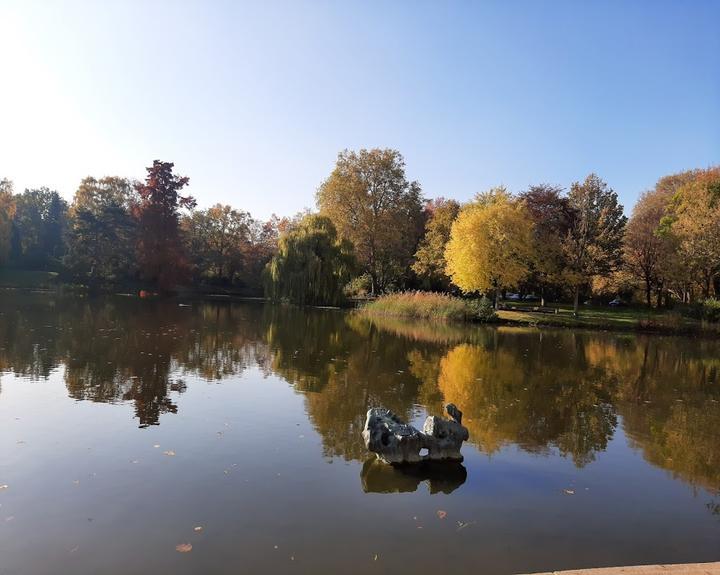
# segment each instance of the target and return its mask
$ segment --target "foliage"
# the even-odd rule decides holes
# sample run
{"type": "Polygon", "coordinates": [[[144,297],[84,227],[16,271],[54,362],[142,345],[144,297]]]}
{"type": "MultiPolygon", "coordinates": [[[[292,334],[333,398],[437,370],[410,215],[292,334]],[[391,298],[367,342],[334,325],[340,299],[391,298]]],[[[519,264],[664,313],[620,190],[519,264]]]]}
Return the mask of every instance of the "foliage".
{"type": "Polygon", "coordinates": [[[268,264],[266,292],[269,297],[277,302],[285,300],[302,305],[339,305],[343,299],[343,288],[349,279],[353,264],[352,246],[347,241],[338,239],[337,231],[329,218],[315,215],[305,217],[296,228],[281,236],[278,252],[268,264]]]}
{"type": "Polygon", "coordinates": [[[493,302],[486,296],[483,296],[478,300],[471,302],[475,318],[479,321],[485,323],[491,323],[497,321],[498,317],[493,306],[493,302]]]}
{"type": "Polygon", "coordinates": [[[501,187],[477,198],[474,202],[463,207],[452,227],[450,240],[446,248],[447,270],[454,284],[465,292],[493,292],[497,295],[501,289],[515,285],[527,276],[530,263],[534,257],[533,224],[527,209],[523,203],[514,199],[501,187]]]}
{"type": "Polygon", "coordinates": [[[364,313],[375,315],[382,315],[421,319],[444,320],[469,320],[476,314],[469,301],[446,294],[433,292],[413,291],[396,293],[386,294],[367,304],[362,308],[364,313]]]}
{"type": "Polygon", "coordinates": [[[11,181],[3,178],[0,182],[0,264],[5,263],[9,257],[11,246],[13,220],[15,216],[16,207],[13,192],[13,185],[11,181]]]}
{"type": "Polygon", "coordinates": [[[188,270],[188,265],[181,240],[179,228],[179,209],[184,208],[191,208],[195,206],[195,200],[190,196],[181,196],[180,191],[189,183],[189,178],[177,176],[173,172],[174,163],[155,160],[152,166],[147,168],[146,182],[136,184],[136,190],[141,198],[135,211],[138,222],[138,260],[142,278],[163,290],[169,290],[186,277],[188,270]]]}
{"type": "Polygon", "coordinates": [[[712,298],[695,302],[681,308],[681,312],[689,317],[696,319],[703,320],[715,323],[720,322],[720,299],[712,298]]]}
{"type": "Polygon", "coordinates": [[[13,221],[13,233],[11,257],[15,265],[32,269],[45,269],[58,267],[60,260],[64,254],[64,235],[67,223],[67,204],[56,191],[44,187],[37,189],[27,189],[21,194],[15,196],[15,213],[13,221]]]}
{"type": "Polygon", "coordinates": [[[127,179],[118,177],[106,177],[99,180],[88,176],[82,182],[76,193],[69,212],[69,228],[67,236],[67,253],[64,259],[65,266],[76,280],[91,286],[123,282],[135,274],[135,248],[137,228],[131,210],[137,204],[134,183],[127,179]]]}
{"type": "Polygon", "coordinates": [[[686,270],[701,288],[703,297],[710,297],[713,284],[718,285],[720,278],[720,191],[720,167],[696,172],[695,177],[678,188],[669,206],[671,213],[664,223],[669,234],[677,240],[680,257],[684,263],[686,270]]]}
{"type": "Polygon", "coordinates": [[[206,210],[195,211],[182,219],[181,224],[191,261],[195,271],[195,275],[201,278],[212,278],[232,284],[237,274],[242,271],[251,241],[250,237],[251,217],[247,212],[236,210],[228,205],[217,204],[206,210]]]}
{"type": "Polygon", "coordinates": [[[562,242],[569,230],[572,219],[572,212],[568,198],[563,196],[561,187],[544,184],[530,186],[526,192],[519,194],[519,199],[525,204],[534,224],[535,257],[531,263],[530,273],[525,283],[532,289],[537,289],[542,296],[542,306],[547,288],[560,285],[564,282],[565,259],[562,247],[562,242]]]}
{"type": "Polygon", "coordinates": [[[404,160],[398,151],[389,149],[363,149],[358,152],[347,150],[339,154],[335,168],[329,178],[322,183],[317,194],[317,203],[321,214],[330,218],[341,237],[351,242],[354,246],[360,267],[371,276],[371,293],[382,292],[394,283],[401,284],[406,280],[413,255],[422,231],[422,211],[420,184],[406,180],[404,160]]]}
{"type": "Polygon", "coordinates": [[[453,200],[439,198],[428,203],[425,210],[428,214],[423,237],[415,254],[415,260],[412,266],[413,270],[428,288],[447,291],[450,287],[450,279],[446,272],[445,248],[450,238],[451,227],[460,210],[460,204],[453,200]]]}
{"type": "Polygon", "coordinates": [[[622,240],[627,219],[623,214],[623,206],[618,203],[617,194],[595,174],[590,174],[582,183],[576,182],[572,184],[568,200],[573,213],[569,232],[564,240],[563,245],[568,270],[566,275],[568,282],[575,287],[575,311],[578,311],[580,286],[596,275],[607,275],[620,267],[622,260],[622,240]]]}
{"type": "Polygon", "coordinates": [[[667,234],[659,233],[658,228],[665,213],[667,202],[666,194],[656,189],[645,193],[640,197],[633,210],[632,215],[627,225],[623,246],[624,256],[624,266],[631,276],[642,283],[644,287],[646,302],[648,306],[652,305],[651,296],[655,289],[662,289],[663,284],[667,277],[667,262],[673,255],[673,244],[667,234]]]}

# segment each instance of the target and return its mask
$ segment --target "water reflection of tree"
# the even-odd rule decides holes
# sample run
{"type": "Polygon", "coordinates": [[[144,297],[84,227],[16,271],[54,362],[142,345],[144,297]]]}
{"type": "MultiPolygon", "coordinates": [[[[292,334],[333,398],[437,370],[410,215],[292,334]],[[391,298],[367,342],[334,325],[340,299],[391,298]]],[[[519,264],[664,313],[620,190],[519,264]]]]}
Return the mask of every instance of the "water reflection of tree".
{"type": "Polygon", "coordinates": [[[188,309],[171,300],[141,301],[134,298],[84,298],[16,293],[0,299],[0,370],[35,380],[47,378],[60,366],[71,398],[105,402],[133,402],[140,425],[157,424],[162,413],[177,411],[176,397],[184,388],[179,378],[192,375],[219,382],[254,365],[283,377],[304,395],[308,416],[322,438],[325,455],[364,460],[366,455],[360,436],[367,408],[383,404],[408,420],[425,413],[441,414],[443,402],[454,401],[463,409],[472,442],[489,454],[510,443],[536,454],[556,450],[584,466],[606,447],[621,415],[626,434],[647,460],[689,483],[720,493],[720,346],[714,341],[562,331],[476,327],[468,329],[365,318],[358,314],[245,304],[195,303],[188,309]]]}
{"type": "Polygon", "coordinates": [[[409,351],[415,344],[378,328],[368,321],[349,327],[344,313],[324,313],[312,310],[303,311],[284,308],[281,323],[272,321],[268,330],[268,345],[273,357],[272,370],[306,393],[306,406],[310,419],[322,437],[324,451],[327,456],[339,456],[348,459],[365,459],[366,453],[360,435],[368,408],[381,405],[390,408],[405,419],[413,416],[419,382],[409,371],[407,357],[409,351]]]}
{"type": "Polygon", "coordinates": [[[184,384],[172,376],[178,372],[189,372],[211,380],[239,373],[257,359],[265,357],[258,318],[262,310],[261,306],[244,306],[197,304],[189,308],[170,300],[145,302],[130,298],[64,298],[60,296],[30,297],[20,295],[13,299],[17,313],[0,306],[4,321],[0,324],[0,367],[33,379],[47,378],[55,367],[64,364],[64,379],[70,396],[76,399],[103,402],[132,401],[141,426],[157,424],[162,413],[175,413],[177,407],[171,396],[184,391],[184,384]]]}
{"type": "Polygon", "coordinates": [[[537,359],[535,354],[521,356],[502,345],[488,349],[461,343],[441,359],[438,386],[445,400],[454,402],[462,406],[471,437],[483,450],[491,453],[507,443],[516,443],[528,451],[543,452],[553,445],[560,453],[570,455],[579,467],[593,460],[595,453],[604,449],[612,435],[617,421],[615,411],[611,403],[611,395],[616,385],[612,377],[599,370],[578,371],[571,366],[563,369],[551,368],[537,359]]]}
{"type": "Polygon", "coordinates": [[[720,361],[716,342],[675,338],[639,337],[599,344],[596,340],[586,346],[587,353],[595,364],[615,371],[623,383],[615,398],[624,422],[624,428],[633,445],[641,450],[647,461],[668,471],[674,476],[692,484],[720,493],[720,361]]]}

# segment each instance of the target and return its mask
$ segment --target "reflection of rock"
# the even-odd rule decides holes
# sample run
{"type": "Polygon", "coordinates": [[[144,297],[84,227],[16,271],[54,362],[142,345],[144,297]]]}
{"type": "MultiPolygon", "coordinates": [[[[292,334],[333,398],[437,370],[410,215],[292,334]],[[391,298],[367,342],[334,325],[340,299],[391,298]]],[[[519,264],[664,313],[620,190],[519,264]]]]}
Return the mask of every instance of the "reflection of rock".
{"type": "Polygon", "coordinates": [[[422,432],[404,422],[390,410],[382,408],[373,408],[368,411],[364,429],[362,433],[366,447],[383,461],[391,464],[414,463],[429,460],[444,460],[463,461],[460,451],[463,441],[468,439],[468,430],[460,424],[462,413],[452,403],[445,407],[453,419],[449,420],[430,415],[425,421],[422,432]]]}
{"type": "Polygon", "coordinates": [[[425,461],[415,464],[396,466],[385,465],[375,457],[365,462],[362,468],[361,477],[363,491],[367,493],[391,493],[414,492],[422,482],[426,482],[430,493],[450,493],[459,487],[466,481],[467,475],[466,468],[458,461],[443,462],[431,461],[425,461]]]}

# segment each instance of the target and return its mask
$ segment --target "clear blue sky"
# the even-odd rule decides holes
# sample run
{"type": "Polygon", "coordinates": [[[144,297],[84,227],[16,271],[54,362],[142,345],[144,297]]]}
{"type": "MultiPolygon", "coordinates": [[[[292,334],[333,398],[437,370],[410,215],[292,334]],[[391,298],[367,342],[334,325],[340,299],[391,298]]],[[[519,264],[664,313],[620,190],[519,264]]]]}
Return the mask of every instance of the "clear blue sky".
{"type": "Polygon", "coordinates": [[[419,180],[427,197],[445,196],[465,200],[477,192],[501,183],[518,192],[531,183],[548,182],[566,186],[594,170],[618,192],[628,212],[638,195],[666,173],[720,163],[720,1],[501,1],[495,2],[343,1],[229,2],[0,0],[0,176],[14,179],[18,188],[48,185],[70,198],[83,175],[123,175],[140,178],[154,158],[174,161],[179,172],[191,177],[191,192],[203,207],[221,201],[250,211],[254,216],[287,215],[314,204],[314,191],[331,170],[338,151],[345,148],[394,147],[406,157],[408,178],[419,180]]]}

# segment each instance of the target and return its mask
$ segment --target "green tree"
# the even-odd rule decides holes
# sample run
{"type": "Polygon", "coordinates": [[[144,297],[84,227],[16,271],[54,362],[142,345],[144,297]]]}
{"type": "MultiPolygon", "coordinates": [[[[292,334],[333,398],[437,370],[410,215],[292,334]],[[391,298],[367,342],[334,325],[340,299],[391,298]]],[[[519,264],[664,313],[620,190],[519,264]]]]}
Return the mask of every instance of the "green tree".
{"type": "Polygon", "coordinates": [[[217,204],[205,210],[194,211],[182,219],[182,228],[187,242],[190,259],[198,275],[208,279],[214,279],[232,284],[237,273],[243,269],[245,256],[249,249],[251,218],[247,212],[236,210],[228,205],[217,204]]]}
{"type": "Polygon", "coordinates": [[[535,256],[532,219],[524,203],[512,198],[504,188],[496,188],[485,194],[479,195],[475,201],[463,207],[452,226],[451,237],[446,249],[447,271],[455,285],[465,292],[494,292],[496,308],[500,289],[515,286],[528,275],[531,263],[535,256]]]}
{"type": "Polygon", "coordinates": [[[460,210],[458,201],[439,198],[428,203],[426,210],[428,214],[423,237],[415,254],[415,260],[412,266],[413,270],[424,283],[426,288],[444,290],[449,290],[451,282],[446,272],[447,263],[445,259],[445,249],[450,237],[451,228],[460,210]]]}
{"type": "Polygon", "coordinates": [[[67,204],[57,192],[44,187],[37,189],[27,189],[21,194],[15,196],[16,213],[13,222],[13,258],[16,264],[30,268],[57,268],[65,250],[64,235],[67,222],[67,204]]]}
{"type": "Polygon", "coordinates": [[[343,300],[343,288],[349,279],[353,267],[352,246],[347,240],[340,240],[332,222],[327,216],[311,215],[305,217],[295,229],[281,236],[278,252],[268,264],[266,293],[275,301],[286,300],[303,305],[337,305],[343,300]]]}
{"type": "Polygon", "coordinates": [[[617,194],[602,180],[595,174],[590,174],[583,183],[577,182],[573,183],[568,197],[573,216],[569,231],[564,240],[563,247],[567,263],[567,278],[574,289],[574,310],[577,315],[579,307],[579,295],[581,286],[590,282],[594,276],[607,276],[620,267],[622,260],[622,245],[624,230],[627,219],[623,214],[623,206],[619,204],[617,194]]]}
{"type": "Polygon", "coordinates": [[[75,279],[93,287],[105,283],[118,283],[131,277],[135,271],[135,248],[137,227],[131,211],[138,201],[133,182],[127,179],[118,177],[107,177],[100,179],[88,177],[81,182],[69,211],[68,250],[63,262],[75,279]]]}
{"type": "Polygon", "coordinates": [[[372,293],[384,290],[391,285],[402,285],[407,277],[422,229],[422,205],[421,190],[418,182],[408,182],[405,175],[405,163],[399,151],[388,149],[363,149],[358,152],[345,150],[339,154],[335,168],[330,176],[320,187],[317,194],[317,203],[321,214],[330,218],[341,237],[350,241],[354,246],[358,261],[363,271],[370,276],[372,293]]]}
{"type": "Polygon", "coordinates": [[[187,276],[188,264],[181,240],[179,227],[180,209],[195,207],[195,200],[190,196],[181,196],[180,192],[189,182],[189,178],[177,176],[173,171],[174,163],[155,160],[152,166],[147,168],[146,182],[135,185],[140,198],[139,203],[135,210],[139,228],[138,257],[142,278],[163,290],[170,290],[187,276]]]}

